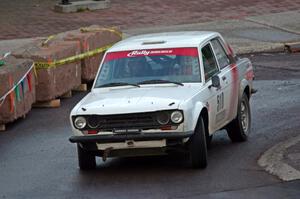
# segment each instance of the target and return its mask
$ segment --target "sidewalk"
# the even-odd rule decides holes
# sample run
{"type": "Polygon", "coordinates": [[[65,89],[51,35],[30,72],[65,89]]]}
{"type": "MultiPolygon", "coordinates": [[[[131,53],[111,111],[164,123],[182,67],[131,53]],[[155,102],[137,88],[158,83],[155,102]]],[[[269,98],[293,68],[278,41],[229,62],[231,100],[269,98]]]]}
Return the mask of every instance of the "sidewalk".
{"type": "MultiPolygon", "coordinates": [[[[249,16],[253,16],[299,10],[300,8],[300,1],[290,0],[263,0],[255,0],[251,1],[247,0],[219,0],[215,1],[199,0],[190,0],[177,2],[170,0],[153,0],[149,1],[135,0],[111,0],[111,8],[109,9],[90,12],[82,12],[70,14],[59,13],[53,12],[53,6],[58,0],[30,0],[25,1],[15,0],[0,0],[0,39],[6,39],[27,38],[41,36],[47,36],[64,31],[94,24],[109,26],[121,26],[122,29],[140,28],[158,26],[166,26],[184,24],[189,24],[209,22],[217,20],[242,19],[249,16]]],[[[294,20],[298,19],[294,17],[294,20]]]]}
{"type": "MultiPolygon", "coordinates": [[[[159,26],[148,28],[143,28],[127,29],[123,30],[125,34],[125,37],[138,34],[160,32],[177,31],[200,30],[208,30],[220,32],[232,46],[236,53],[240,54],[260,52],[284,52],[285,43],[300,41],[300,22],[296,19],[300,19],[300,10],[296,11],[291,11],[273,14],[251,17],[247,17],[243,19],[219,20],[211,22],[191,24],[166,26],[159,26]]],[[[16,39],[12,40],[6,40],[0,41],[0,53],[2,53],[16,49],[17,47],[21,47],[30,41],[30,39],[16,39]]]]}
{"type": "Polygon", "coordinates": [[[272,174],[277,176],[281,179],[285,181],[299,180],[300,178],[300,135],[297,136],[281,142],[272,147],[268,150],[259,158],[258,163],[260,166],[265,168],[265,170],[272,174]]]}
{"type": "Polygon", "coordinates": [[[274,14],[264,15],[252,17],[247,17],[243,19],[225,20],[203,23],[168,26],[153,27],[151,28],[142,28],[126,30],[124,31],[129,35],[133,35],[145,33],[176,31],[197,30],[208,30],[220,32],[233,47],[234,50],[239,54],[258,52],[280,52],[284,51],[284,44],[291,42],[300,41],[300,21],[296,19],[300,19],[300,10],[296,11],[292,11],[274,14]]]}

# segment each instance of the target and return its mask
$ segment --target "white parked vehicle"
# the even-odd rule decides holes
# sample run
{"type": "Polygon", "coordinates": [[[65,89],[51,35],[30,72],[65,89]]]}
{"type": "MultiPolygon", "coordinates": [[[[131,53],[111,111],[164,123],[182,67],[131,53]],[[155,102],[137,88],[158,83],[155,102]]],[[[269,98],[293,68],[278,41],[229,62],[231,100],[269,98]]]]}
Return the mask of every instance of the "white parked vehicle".
{"type": "Polygon", "coordinates": [[[166,154],[173,149],[183,149],[189,154],[192,166],[196,168],[205,168],[207,164],[207,148],[212,136],[217,130],[226,129],[230,138],[234,142],[245,141],[250,131],[251,119],[249,101],[252,92],[253,70],[251,62],[246,58],[241,59],[236,57],[230,47],[219,33],[198,31],[196,32],[180,32],[151,34],[132,37],[119,42],[107,51],[100,66],[97,76],[90,93],[81,100],[73,109],[70,116],[71,123],[74,134],[69,140],[73,143],[77,143],[79,164],[81,169],[90,169],[96,166],[95,156],[99,156],[104,159],[115,156],[128,156],[166,154]]]}

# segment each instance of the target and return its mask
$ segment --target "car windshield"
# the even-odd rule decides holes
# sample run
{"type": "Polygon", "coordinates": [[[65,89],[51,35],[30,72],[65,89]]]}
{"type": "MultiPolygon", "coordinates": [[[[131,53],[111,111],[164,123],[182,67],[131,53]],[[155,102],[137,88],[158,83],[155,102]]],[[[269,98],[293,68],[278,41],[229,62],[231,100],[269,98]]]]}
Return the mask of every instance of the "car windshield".
{"type": "Polygon", "coordinates": [[[124,85],[153,84],[164,83],[173,83],[178,85],[182,85],[182,83],[192,83],[201,81],[200,68],[197,48],[174,48],[170,49],[162,49],[140,50],[112,52],[106,54],[106,55],[95,84],[95,88],[100,87],[124,85]]]}

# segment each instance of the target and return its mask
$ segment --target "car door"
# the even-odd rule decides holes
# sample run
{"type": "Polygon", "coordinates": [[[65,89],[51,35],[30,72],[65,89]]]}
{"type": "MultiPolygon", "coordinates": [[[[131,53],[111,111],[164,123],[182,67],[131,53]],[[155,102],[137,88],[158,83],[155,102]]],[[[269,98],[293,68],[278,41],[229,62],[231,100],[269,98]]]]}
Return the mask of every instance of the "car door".
{"type": "Polygon", "coordinates": [[[218,74],[220,78],[220,82],[221,88],[220,93],[217,97],[217,105],[216,122],[218,127],[221,128],[227,123],[232,120],[233,112],[232,101],[235,100],[232,95],[232,76],[231,71],[232,73],[231,61],[225,50],[224,45],[223,47],[222,41],[218,36],[210,41],[212,45],[213,49],[218,65],[220,69],[220,73],[218,74]]]}
{"type": "Polygon", "coordinates": [[[206,97],[202,101],[207,104],[206,105],[208,109],[209,123],[209,132],[210,134],[214,132],[214,131],[218,129],[218,122],[216,116],[216,115],[219,111],[218,103],[220,104],[221,90],[221,88],[216,88],[211,86],[212,82],[211,78],[215,75],[216,75],[220,72],[214,53],[210,42],[209,42],[205,44],[204,44],[201,49],[201,61],[203,68],[203,78],[205,82],[204,84],[204,88],[202,92],[202,95],[206,97]]]}

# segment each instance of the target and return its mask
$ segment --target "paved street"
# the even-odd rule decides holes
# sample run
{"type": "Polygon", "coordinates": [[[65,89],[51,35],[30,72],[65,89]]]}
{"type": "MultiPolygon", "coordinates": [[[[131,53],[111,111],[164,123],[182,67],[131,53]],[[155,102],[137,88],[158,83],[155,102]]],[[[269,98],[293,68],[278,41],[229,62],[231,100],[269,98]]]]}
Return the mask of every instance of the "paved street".
{"type": "Polygon", "coordinates": [[[94,24],[109,26],[119,26],[123,29],[136,28],[182,24],[188,24],[228,19],[242,19],[248,16],[252,16],[298,10],[300,9],[300,0],[251,0],[217,0],[213,1],[201,0],[192,0],[176,2],[172,0],[154,0],[150,1],[138,0],[111,0],[111,8],[109,9],[90,12],[82,12],[70,14],[56,13],[53,10],[53,6],[59,0],[0,0],[0,39],[11,39],[32,37],[39,36],[46,36],[60,32],[94,24]]]}
{"type": "Polygon", "coordinates": [[[244,143],[232,144],[222,130],[213,139],[211,148],[208,153],[209,157],[209,164],[206,170],[194,170],[189,168],[186,160],[180,153],[169,156],[129,158],[118,158],[110,159],[104,163],[98,158],[97,163],[97,170],[86,172],[79,171],[77,164],[76,146],[67,141],[72,132],[69,126],[68,114],[72,108],[86,93],[77,93],[73,98],[62,101],[62,107],[58,109],[34,109],[30,112],[25,120],[20,120],[8,127],[8,131],[0,134],[0,198],[131,198],[245,198],[293,198],[299,198],[300,192],[300,181],[283,182],[276,177],[267,173],[257,165],[257,161],[261,154],[275,144],[293,136],[299,135],[300,87],[300,72],[299,68],[300,54],[260,54],[256,55],[245,55],[253,61],[256,72],[256,78],[255,85],[258,91],[251,100],[253,121],[252,126],[252,132],[248,141],[244,143]]]}
{"type": "MultiPolygon", "coordinates": [[[[134,0],[111,0],[111,9],[65,14],[53,12],[53,6],[57,0],[0,0],[0,54],[14,50],[29,43],[32,39],[17,39],[49,35],[94,24],[106,26],[119,26],[126,36],[144,33],[168,31],[209,30],[220,32],[239,54],[256,52],[256,54],[246,54],[253,62],[256,73],[255,87],[259,90],[251,99],[252,113],[252,131],[248,142],[235,144],[230,142],[225,131],[221,131],[214,137],[209,151],[208,168],[204,170],[194,170],[189,168],[187,159],[181,154],[173,154],[169,156],[125,158],[111,158],[104,162],[99,158],[97,162],[97,170],[83,172],[78,169],[76,146],[68,142],[71,132],[68,116],[71,109],[86,93],[76,93],[72,98],[62,100],[62,106],[57,109],[34,109],[27,115],[25,120],[21,119],[8,126],[8,130],[0,134],[0,198],[84,198],[254,198],[293,198],[298,199],[300,194],[300,180],[284,182],[258,165],[258,161],[271,148],[299,135],[300,119],[300,54],[268,53],[257,54],[257,52],[283,52],[286,43],[300,41],[300,0],[267,0],[263,1],[229,0],[208,1],[204,0],[190,0],[178,3],[170,0],[154,0],[150,1],[134,0]]],[[[299,171],[300,165],[299,144],[287,149],[281,159],[299,171]]]]}

